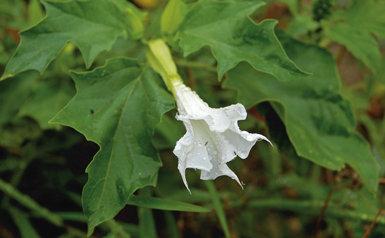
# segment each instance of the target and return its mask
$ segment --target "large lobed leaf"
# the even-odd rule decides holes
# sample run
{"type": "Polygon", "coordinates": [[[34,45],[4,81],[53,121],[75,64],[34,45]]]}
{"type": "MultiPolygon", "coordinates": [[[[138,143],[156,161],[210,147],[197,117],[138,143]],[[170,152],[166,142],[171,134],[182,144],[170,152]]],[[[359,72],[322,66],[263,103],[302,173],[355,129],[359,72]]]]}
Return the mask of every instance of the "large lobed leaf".
{"type": "Polygon", "coordinates": [[[125,59],[114,59],[108,61],[106,65],[89,72],[71,74],[75,82],[77,94],[51,121],[72,127],[85,135],[87,139],[96,142],[101,148],[86,170],[89,177],[88,181],[83,190],[83,208],[88,219],[89,233],[92,233],[95,226],[113,217],[124,207],[132,193],[139,188],[149,185],[155,185],[158,171],[161,162],[156,151],[151,142],[154,129],[160,120],[162,114],[173,108],[174,103],[170,95],[157,83],[158,79],[148,70],[143,70],[135,60],[125,59]]]}
{"type": "Polygon", "coordinates": [[[367,0],[363,1],[359,0],[354,0],[347,11],[338,11],[332,16],[331,21],[323,23],[326,36],[335,41],[345,46],[356,58],[360,60],[371,69],[374,74],[380,67],[381,56],[380,49],[377,43],[377,39],[373,38],[372,34],[380,38],[385,38],[385,2],[380,0],[367,0]]]}
{"type": "Polygon", "coordinates": [[[361,28],[357,28],[357,26],[344,23],[337,23],[327,28],[325,31],[326,36],[335,41],[345,46],[357,59],[359,59],[373,71],[371,72],[376,72],[380,66],[381,58],[381,53],[376,41],[369,32],[361,28]]]}
{"type": "Polygon", "coordinates": [[[327,52],[315,46],[307,45],[291,39],[281,33],[280,39],[287,50],[288,55],[301,67],[308,71],[313,73],[310,78],[284,81],[279,81],[267,74],[259,73],[244,63],[229,73],[229,77],[224,86],[238,90],[240,101],[248,107],[264,101],[270,101],[272,105],[284,123],[289,137],[299,155],[329,169],[339,170],[348,164],[355,169],[366,186],[372,191],[376,191],[378,186],[379,167],[372,154],[368,144],[355,130],[355,123],[349,103],[341,97],[339,92],[340,87],[333,57],[327,52]]]}
{"type": "Polygon", "coordinates": [[[54,79],[50,77],[49,78],[43,77],[39,77],[34,83],[30,89],[29,88],[30,92],[24,91],[25,94],[29,96],[25,102],[20,108],[18,115],[31,117],[37,121],[42,129],[51,129],[54,125],[47,123],[51,118],[64,107],[73,96],[75,92],[74,88],[69,79],[63,78],[58,78],[54,79]]]}
{"type": "Polygon", "coordinates": [[[28,101],[28,97],[30,96],[38,78],[38,74],[35,72],[25,72],[18,75],[11,80],[5,80],[0,82],[0,146],[5,147],[11,147],[20,146],[26,140],[34,139],[40,136],[41,132],[38,126],[33,121],[23,118],[18,117],[18,113],[20,113],[20,108],[28,101]]]}
{"type": "Polygon", "coordinates": [[[15,119],[17,114],[19,110],[27,100],[31,90],[34,84],[38,77],[38,74],[35,72],[26,72],[17,76],[12,80],[5,80],[0,82],[0,126],[15,119]]]}
{"type": "MultiPolygon", "coordinates": [[[[43,77],[39,76],[37,72],[29,71],[20,74],[11,79],[8,79],[0,82],[0,128],[5,124],[15,124],[22,125],[20,118],[25,117],[30,117],[36,120],[42,129],[49,129],[53,126],[47,122],[70,100],[70,99],[74,94],[74,88],[69,79],[58,77],[55,80],[52,78],[58,75],[43,77]]],[[[0,130],[2,135],[6,134],[5,131],[0,130]]],[[[32,131],[25,130],[25,135],[32,131]]],[[[10,133],[17,137],[16,133],[10,133]]],[[[22,129],[21,127],[13,129],[22,129]]]]}
{"type": "Polygon", "coordinates": [[[364,0],[366,1],[358,0],[354,0],[351,6],[345,14],[344,18],[353,26],[357,27],[357,28],[366,30],[370,32],[380,38],[385,38],[385,13],[384,15],[385,7],[385,2],[382,0],[364,0]]]}
{"type": "Polygon", "coordinates": [[[21,33],[21,42],[13,56],[8,63],[2,78],[10,77],[18,73],[31,69],[42,72],[56,56],[60,50],[67,42],[71,41],[79,47],[88,68],[90,66],[97,55],[104,50],[110,49],[118,37],[126,37],[128,27],[124,16],[114,2],[107,0],[95,0],[89,1],[72,0],[68,1],[42,1],[47,11],[47,17],[37,25],[21,33]]]}
{"type": "Polygon", "coordinates": [[[287,56],[283,49],[274,32],[274,27],[278,21],[272,20],[266,20],[258,24],[254,23],[248,16],[258,8],[262,6],[263,2],[216,1],[214,0],[201,0],[189,11],[181,25],[177,36],[180,41],[181,46],[185,55],[188,55],[196,51],[205,46],[209,46],[218,62],[218,75],[220,79],[226,72],[234,67],[239,63],[245,61],[252,65],[255,69],[272,75],[281,80],[287,80],[296,78],[306,76],[287,56]]]}

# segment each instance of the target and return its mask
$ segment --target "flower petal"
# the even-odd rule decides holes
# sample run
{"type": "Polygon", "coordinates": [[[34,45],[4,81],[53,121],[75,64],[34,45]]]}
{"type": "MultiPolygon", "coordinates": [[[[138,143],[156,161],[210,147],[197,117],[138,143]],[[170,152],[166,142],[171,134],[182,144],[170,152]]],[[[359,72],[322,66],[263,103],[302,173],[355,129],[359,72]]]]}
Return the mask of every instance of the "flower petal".
{"type": "Polygon", "coordinates": [[[235,148],[235,152],[240,158],[245,159],[247,158],[251,149],[255,144],[258,140],[265,140],[271,144],[271,143],[265,136],[258,134],[254,134],[243,131],[240,130],[237,125],[234,125],[233,128],[227,130],[222,134],[230,144],[232,144],[235,148]]]}
{"type": "Polygon", "coordinates": [[[226,175],[237,181],[238,184],[242,187],[243,187],[235,173],[225,164],[214,164],[213,168],[209,171],[202,171],[201,174],[200,178],[203,180],[213,180],[220,176],[226,175]]]}
{"type": "Polygon", "coordinates": [[[181,174],[185,187],[189,190],[185,174],[187,168],[201,169],[201,179],[206,180],[211,180],[224,175],[228,176],[235,180],[242,186],[236,174],[228,167],[226,163],[234,159],[237,155],[243,159],[247,158],[252,147],[257,141],[262,139],[269,142],[267,138],[261,135],[249,133],[245,131],[241,131],[238,126],[238,121],[246,119],[247,115],[246,110],[242,104],[231,105],[223,108],[210,108],[193,90],[178,82],[175,86],[175,93],[179,112],[176,116],[177,119],[183,122],[186,128],[186,134],[177,142],[173,152],[178,158],[178,168],[181,174]]]}

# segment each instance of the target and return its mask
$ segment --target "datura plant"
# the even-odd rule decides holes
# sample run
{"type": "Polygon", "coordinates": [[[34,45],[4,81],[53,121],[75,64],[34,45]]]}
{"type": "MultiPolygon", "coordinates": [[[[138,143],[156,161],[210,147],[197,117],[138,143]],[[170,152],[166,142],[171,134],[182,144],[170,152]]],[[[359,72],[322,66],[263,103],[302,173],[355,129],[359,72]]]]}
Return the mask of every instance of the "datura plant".
{"type": "Polygon", "coordinates": [[[0,176],[0,191],[5,194],[0,204],[0,238],[3,230],[20,228],[14,237],[39,237],[40,230],[32,234],[35,219],[47,220],[54,227],[43,235],[49,237],[105,236],[112,237],[177,237],[181,234],[194,237],[246,237],[267,236],[313,237],[318,234],[332,237],[344,237],[364,227],[373,220],[385,224],[385,217],[380,213],[382,192],[378,187],[385,175],[384,122],[385,101],[384,76],[385,3],[378,0],[263,1],[259,0],[40,0],[0,0],[0,176]],[[67,220],[87,224],[88,232],[73,227],[67,220]],[[61,207],[56,204],[72,204],[77,207],[61,207]],[[280,233],[270,230],[275,223],[280,233]],[[325,229],[320,224],[324,217],[327,224],[325,229]],[[163,210],[153,216],[151,209],[163,210]],[[20,204],[32,212],[16,208],[20,204]],[[290,225],[286,213],[280,211],[290,211],[290,225]],[[181,215],[183,211],[200,214],[181,215]]]}
{"type": "Polygon", "coordinates": [[[238,126],[238,120],[246,120],[247,114],[243,104],[237,104],[221,108],[211,108],[193,91],[183,83],[172,60],[171,55],[167,46],[162,40],[155,40],[149,43],[150,51],[148,54],[149,61],[157,71],[161,74],[169,89],[172,92],[177,103],[178,114],[176,118],[184,123],[186,130],[186,134],[177,142],[173,152],[178,158],[178,168],[186,187],[190,192],[186,179],[185,172],[186,168],[201,169],[201,180],[212,180],[220,176],[226,175],[237,181],[240,186],[242,185],[235,173],[226,165],[237,156],[243,159],[246,159],[251,149],[256,142],[261,139],[270,142],[265,136],[258,134],[252,134],[245,131],[241,131],[238,126]]]}

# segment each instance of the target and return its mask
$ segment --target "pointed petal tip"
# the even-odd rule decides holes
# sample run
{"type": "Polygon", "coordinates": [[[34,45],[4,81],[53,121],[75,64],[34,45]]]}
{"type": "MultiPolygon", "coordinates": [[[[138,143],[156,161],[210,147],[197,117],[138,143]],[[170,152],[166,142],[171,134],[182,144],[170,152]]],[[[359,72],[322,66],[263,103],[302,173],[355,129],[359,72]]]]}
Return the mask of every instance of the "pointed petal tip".
{"type": "Polygon", "coordinates": [[[242,183],[236,175],[234,173],[235,177],[230,176],[232,177],[231,178],[235,180],[240,186],[242,189],[243,191],[244,188],[242,183]]]}
{"type": "Polygon", "coordinates": [[[244,186],[243,182],[240,182],[239,180],[237,181],[240,186],[242,189],[243,190],[244,190],[244,186]]]}
{"type": "Polygon", "coordinates": [[[266,139],[268,138],[262,135],[261,134],[257,141],[259,140],[263,140],[267,141],[270,145],[274,147],[274,146],[270,140],[268,139],[266,139]]]}
{"type": "Polygon", "coordinates": [[[188,186],[187,182],[184,178],[184,184],[186,188],[190,194],[191,195],[192,195],[191,191],[188,186]]]}
{"type": "Polygon", "coordinates": [[[181,169],[179,169],[183,182],[186,188],[190,194],[190,195],[192,194],[189,188],[186,178],[185,174],[185,170],[181,169]]]}

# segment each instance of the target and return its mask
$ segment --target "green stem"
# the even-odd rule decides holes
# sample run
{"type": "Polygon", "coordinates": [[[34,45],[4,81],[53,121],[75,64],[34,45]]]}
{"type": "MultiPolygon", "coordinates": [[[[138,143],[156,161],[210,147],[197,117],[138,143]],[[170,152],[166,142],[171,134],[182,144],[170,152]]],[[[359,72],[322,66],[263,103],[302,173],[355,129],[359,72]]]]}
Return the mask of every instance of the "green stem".
{"type": "Polygon", "coordinates": [[[177,59],[176,61],[177,65],[184,67],[195,68],[205,69],[206,70],[212,72],[217,72],[217,70],[215,66],[209,65],[199,62],[192,61],[188,61],[183,59],[177,59]]]}
{"type": "Polygon", "coordinates": [[[76,237],[84,237],[87,235],[81,231],[76,228],[64,224],[62,219],[58,216],[36,202],[28,196],[20,192],[16,189],[10,184],[1,179],[0,180],[0,190],[23,205],[28,208],[39,216],[45,219],[54,225],[61,227],[63,227],[70,233],[76,237]]]}
{"type": "MultiPolygon", "coordinates": [[[[15,172],[13,174],[10,180],[10,184],[11,186],[16,188],[19,184],[21,179],[22,178],[24,173],[30,162],[31,162],[33,158],[31,157],[27,157],[19,163],[19,165],[15,172]]],[[[5,196],[2,201],[1,204],[2,207],[7,207],[9,204],[10,198],[9,196],[5,196]]]]}
{"type": "Polygon", "coordinates": [[[3,192],[11,197],[26,207],[35,212],[40,216],[51,222],[53,224],[59,226],[63,226],[63,222],[61,218],[52,213],[47,209],[41,206],[28,196],[24,194],[23,194],[17,190],[10,184],[1,179],[0,180],[0,188],[3,192]]]}
{"type": "MultiPolygon", "coordinates": [[[[305,200],[299,201],[277,198],[268,198],[270,199],[256,200],[250,201],[248,205],[250,208],[254,208],[270,210],[283,210],[290,211],[312,215],[319,215],[324,205],[324,200],[305,200]]],[[[332,205],[328,205],[330,206],[326,209],[325,216],[348,219],[366,221],[371,222],[374,218],[376,214],[369,214],[351,210],[338,208],[332,205]]],[[[385,217],[381,216],[383,217],[378,217],[377,222],[381,224],[385,224],[385,217]]]]}
{"type": "Polygon", "coordinates": [[[110,220],[105,222],[105,223],[108,227],[113,235],[117,237],[124,238],[130,238],[131,236],[125,232],[125,231],[121,225],[113,219],[110,220]]]}
{"type": "Polygon", "coordinates": [[[209,181],[205,181],[205,184],[211,196],[215,210],[216,210],[218,218],[222,227],[226,238],[230,238],[231,237],[227,223],[226,215],[221,202],[220,197],[217,191],[213,182],[208,180],[209,181]]]}

